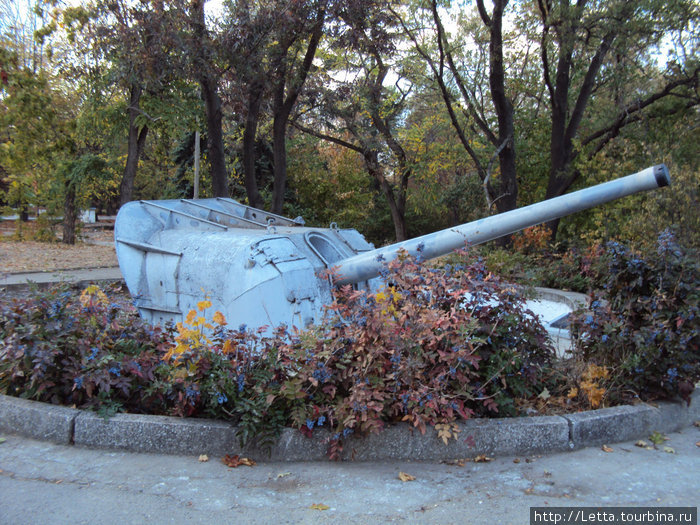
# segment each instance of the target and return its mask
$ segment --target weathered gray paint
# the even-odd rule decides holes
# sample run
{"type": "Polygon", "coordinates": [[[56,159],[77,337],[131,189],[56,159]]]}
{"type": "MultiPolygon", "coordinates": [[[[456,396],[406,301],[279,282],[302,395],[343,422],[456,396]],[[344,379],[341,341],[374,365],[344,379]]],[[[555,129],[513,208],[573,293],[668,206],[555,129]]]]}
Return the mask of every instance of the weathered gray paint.
{"type": "Polygon", "coordinates": [[[482,243],[534,225],[590,208],[632,194],[670,184],[667,167],[659,165],[629,176],[515,210],[375,250],[356,229],[307,228],[300,218],[293,220],[243,205],[231,199],[139,201],[126,204],[120,209],[115,226],[116,249],[122,274],[142,316],[151,323],[180,322],[207,296],[213,304],[208,316],[219,310],[234,328],[244,324],[252,329],[283,324],[303,328],[320,320],[325,306],[332,302],[332,284],[326,270],[333,267],[336,273],[334,285],[353,284],[359,288],[374,289],[380,284],[376,278],[383,265],[403,250],[430,259],[471,244],[482,243]]]}

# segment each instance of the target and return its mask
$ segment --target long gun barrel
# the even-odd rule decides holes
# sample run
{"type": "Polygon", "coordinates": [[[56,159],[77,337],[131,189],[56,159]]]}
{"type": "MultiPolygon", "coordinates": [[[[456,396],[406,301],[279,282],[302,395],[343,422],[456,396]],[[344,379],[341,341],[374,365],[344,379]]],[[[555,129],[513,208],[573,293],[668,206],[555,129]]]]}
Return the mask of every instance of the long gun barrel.
{"type": "Polygon", "coordinates": [[[451,252],[462,247],[467,243],[474,245],[490,241],[526,228],[562,217],[636,193],[670,185],[670,179],[666,165],[661,164],[646,169],[634,174],[588,188],[465,224],[422,236],[350,257],[336,264],[337,277],[334,283],[341,285],[364,281],[378,276],[384,264],[396,257],[402,249],[412,255],[420,255],[425,259],[431,259],[451,252]]]}
{"type": "Polygon", "coordinates": [[[357,288],[373,290],[380,284],[371,278],[378,276],[384,262],[392,260],[402,249],[429,259],[448,253],[469,243],[477,244],[634,193],[670,184],[668,170],[660,165],[626,177],[563,196],[376,250],[357,230],[350,229],[305,227],[301,219],[292,220],[249,207],[230,199],[137,201],[125,204],[120,210],[115,225],[115,244],[121,270],[139,312],[148,321],[161,324],[183,321],[191,310],[197,310],[203,297],[209,297],[213,310],[219,310],[234,326],[245,325],[253,329],[281,325],[305,327],[322,320],[325,306],[333,301],[334,284],[356,283],[357,288]],[[322,270],[339,268],[340,279],[331,284],[322,270]]]}

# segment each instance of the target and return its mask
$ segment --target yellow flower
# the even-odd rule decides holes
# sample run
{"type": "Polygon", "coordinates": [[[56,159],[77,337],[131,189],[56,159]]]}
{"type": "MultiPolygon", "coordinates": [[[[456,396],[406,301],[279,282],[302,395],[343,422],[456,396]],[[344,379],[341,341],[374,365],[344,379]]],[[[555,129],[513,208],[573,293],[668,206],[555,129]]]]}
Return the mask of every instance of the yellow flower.
{"type": "Polygon", "coordinates": [[[197,308],[198,306],[199,311],[203,311],[206,309],[211,307],[212,305],[211,301],[207,300],[204,300],[197,303],[197,308]]]}
{"type": "Polygon", "coordinates": [[[101,305],[102,306],[107,306],[109,302],[106,296],[102,291],[97,285],[91,285],[86,288],[82,292],[79,299],[83,307],[87,308],[93,306],[101,305]]]}

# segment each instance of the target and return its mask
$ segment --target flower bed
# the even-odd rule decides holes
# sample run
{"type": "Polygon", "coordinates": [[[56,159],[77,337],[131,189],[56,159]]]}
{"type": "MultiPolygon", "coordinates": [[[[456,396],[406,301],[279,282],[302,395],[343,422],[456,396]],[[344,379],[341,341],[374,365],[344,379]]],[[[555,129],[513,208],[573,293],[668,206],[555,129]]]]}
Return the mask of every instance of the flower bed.
{"type": "Polygon", "coordinates": [[[700,376],[698,368],[698,266],[667,239],[662,242],[657,261],[650,259],[641,266],[637,255],[611,250],[611,267],[638,268],[631,286],[620,285],[629,278],[623,271],[611,272],[607,311],[597,305],[575,325],[580,342],[572,360],[557,363],[543,327],[527,309],[516,287],[488,273],[479,261],[433,269],[404,256],[391,263],[383,274],[387,285],[375,295],[344,288],[339,291],[322,324],[307,332],[281,326],[270,338],[241,326],[234,328],[204,298],[182,323],[163,329],[144,324],[131,307],[113,301],[98,287],[88,287],[79,296],[61,288],[0,304],[0,393],[94,410],[105,416],[121,411],[224,419],[236,422],[241,442],[256,441],[259,446],[272,442],[284,427],[293,427],[310,436],[319,426],[331,429],[330,456],[337,456],[348,434],[379,432],[390,422],[407,421],[422,432],[432,424],[449,440],[455,421],[475,417],[496,417],[598,407],[625,401],[637,394],[645,397],[682,395],[700,376]],[[643,316],[619,297],[643,290],[655,308],[643,316]],[[640,342],[655,329],[664,329],[669,342],[652,355],[640,342]],[[644,336],[619,340],[617,325],[643,331],[644,336]],[[627,343],[620,357],[604,345],[627,343]],[[646,364],[645,374],[628,375],[641,362],[646,364]]]}

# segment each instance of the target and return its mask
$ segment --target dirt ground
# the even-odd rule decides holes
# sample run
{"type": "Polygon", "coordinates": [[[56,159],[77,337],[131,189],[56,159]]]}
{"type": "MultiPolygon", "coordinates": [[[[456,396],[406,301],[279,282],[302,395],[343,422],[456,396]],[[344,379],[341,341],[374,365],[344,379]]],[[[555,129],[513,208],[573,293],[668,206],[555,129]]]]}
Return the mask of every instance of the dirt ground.
{"type": "Polygon", "coordinates": [[[86,232],[83,241],[71,246],[57,242],[49,243],[45,242],[27,241],[18,242],[5,239],[0,240],[0,273],[16,273],[38,271],[47,271],[63,269],[106,267],[112,267],[118,264],[113,243],[113,231],[102,231],[86,232]],[[94,244],[96,242],[106,243],[110,245],[94,244]]]}

